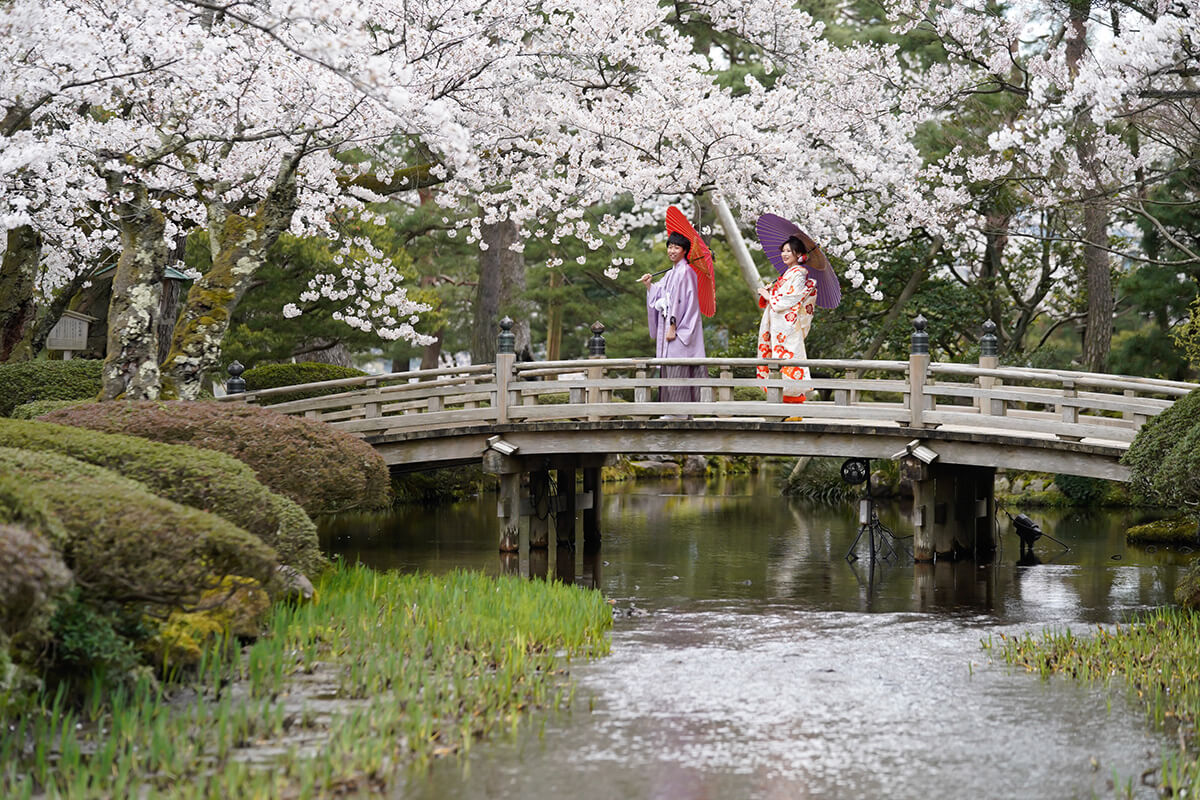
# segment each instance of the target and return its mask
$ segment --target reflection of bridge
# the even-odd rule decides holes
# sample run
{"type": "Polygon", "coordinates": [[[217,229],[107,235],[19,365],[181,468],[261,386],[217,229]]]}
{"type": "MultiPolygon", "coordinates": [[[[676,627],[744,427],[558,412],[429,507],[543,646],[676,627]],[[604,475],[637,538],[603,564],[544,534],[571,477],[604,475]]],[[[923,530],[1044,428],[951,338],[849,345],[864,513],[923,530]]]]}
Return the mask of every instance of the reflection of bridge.
{"type": "Polygon", "coordinates": [[[1182,382],[1071,371],[999,367],[991,334],[985,335],[979,364],[930,363],[923,319],[918,318],[909,361],[709,359],[687,360],[604,358],[603,326],[595,326],[588,360],[516,363],[507,329],[501,334],[496,363],[353,378],[232,395],[225,399],[261,403],[302,389],[342,390],[334,394],[272,405],[275,410],[321,420],[365,438],[394,469],[417,470],[481,462],[501,480],[502,549],[516,549],[519,516],[530,515],[530,546],[545,545],[550,517],[557,519],[559,541],[574,540],[574,512],[583,510],[585,542],[599,541],[599,469],[608,455],[626,453],[804,455],[902,459],[906,473],[914,480],[915,554],[919,561],[992,547],[992,483],[997,466],[1127,481],[1128,469],[1117,463],[1143,423],[1198,386],[1182,382]],[[807,365],[815,374],[804,405],[783,404],[779,366],[807,365]],[[684,383],[699,388],[699,403],[651,403],[655,387],[684,383]],[[687,363],[708,367],[708,379],[671,380],[658,377],[658,366],[687,363]],[[771,368],[766,382],[752,377],[760,363],[771,368]],[[584,494],[574,492],[576,469],[583,470],[584,494]],[[527,500],[520,498],[521,474],[529,473],[527,500]],[[550,489],[550,469],[557,470],[557,494],[550,489]]]}

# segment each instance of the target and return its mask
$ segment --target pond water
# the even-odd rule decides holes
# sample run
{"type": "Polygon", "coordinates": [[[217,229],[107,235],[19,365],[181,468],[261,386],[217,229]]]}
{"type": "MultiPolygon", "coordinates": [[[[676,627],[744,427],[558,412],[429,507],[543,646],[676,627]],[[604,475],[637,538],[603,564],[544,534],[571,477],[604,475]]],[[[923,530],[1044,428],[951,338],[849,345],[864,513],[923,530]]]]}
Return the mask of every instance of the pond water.
{"type": "MultiPolygon", "coordinates": [[[[1045,531],[1071,547],[1065,552],[1044,537],[1034,548],[1042,564],[1018,565],[1018,541],[1006,516],[1000,514],[1001,551],[995,563],[879,564],[844,559],[858,532],[857,509],[782,498],[771,474],[738,479],[607,484],[602,510],[603,542],[599,554],[568,553],[501,561],[494,497],[429,510],[405,508],[387,516],[335,518],[322,523],[325,550],[383,569],[443,571],[459,567],[544,574],[598,588],[616,604],[611,657],[570,666],[578,690],[570,712],[536,714],[514,734],[476,744],[465,759],[443,761],[397,785],[395,798],[485,798],[539,796],[591,798],[1062,798],[1112,796],[1115,787],[1136,797],[1156,796],[1139,776],[1158,767],[1168,743],[1124,692],[1037,677],[993,661],[980,642],[1058,626],[1081,632],[1125,620],[1140,610],[1169,602],[1189,553],[1126,547],[1122,531],[1137,519],[1128,512],[1068,512],[1024,509],[1045,531]]],[[[884,504],[879,517],[899,537],[912,536],[904,510],[884,504]]]]}

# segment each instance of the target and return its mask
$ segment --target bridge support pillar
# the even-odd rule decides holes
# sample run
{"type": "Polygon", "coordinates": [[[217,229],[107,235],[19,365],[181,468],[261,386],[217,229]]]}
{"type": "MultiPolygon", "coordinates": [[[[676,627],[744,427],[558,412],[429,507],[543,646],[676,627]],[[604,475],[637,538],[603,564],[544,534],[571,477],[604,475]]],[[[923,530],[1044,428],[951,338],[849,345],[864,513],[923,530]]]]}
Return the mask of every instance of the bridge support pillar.
{"type": "Polygon", "coordinates": [[[590,494],[591,500],[590,506],[583,511],[583,532],[585,552],[593,551],[600,547],[601,539],[600,514],[602,504],[602,490],[601,467],[597,466],[584,466],[583,471],[583,490],[585,494],[590,494]]]}
{"type": "Polygon", "coordinates": [[[576,478],[576,467],[572,466],[559,466],[557,470],[557,491],[560,503],[556,520],[556,541],[559,549],[566,547],[574,551],[576,535],[576,494],[575,490],[576,478]]]}
{"type": "Polygon", "coordinates": [[[993,520],[995,512],[994,491],[994,468],[936,463],[924,464],[912,457],[902,461],[902,474],[912,482],[914,495],[913,515],[914,533],[913,556],[918,563],[971,556],[977,559],[991,558],[996,546],[993,530],[993,520]]]}
{"type": "Polygon", "coordinates": [[[530,472],[529,479],[530,514],[529,527],[529,546],[531,550],[538,549],[547,549],[549,545],[548,537],[549,521],[551,516],[550,479],[549,471],[543,469],[530,472]]]}

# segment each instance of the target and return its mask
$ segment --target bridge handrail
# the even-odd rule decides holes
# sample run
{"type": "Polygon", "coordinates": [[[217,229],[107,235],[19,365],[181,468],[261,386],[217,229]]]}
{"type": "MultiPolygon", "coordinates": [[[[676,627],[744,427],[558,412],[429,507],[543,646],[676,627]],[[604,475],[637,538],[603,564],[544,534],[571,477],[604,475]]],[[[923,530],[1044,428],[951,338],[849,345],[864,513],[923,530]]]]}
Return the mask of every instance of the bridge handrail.
{"type": "Polygon", "coordinates": [[[929,373],[933,375],[957,375],[969,377],[987,377],[1010,380],[1045,381],[1060,383],[1072,382],[1076,387],[1086,386],[1157,393],[1175,396],[1182,396],[1200,388],[1200,384],[1177,381],[1110,374],[1012,367],[985,368],[974,365],[945,362],[932,362],[929,366],[929,373]]]}
{"type": "Polygon", "coordinates": [[[407,383],[415,379],[492,373],[495,369],[495,364],[482,364],[366,375],[346,378],[253,390],[241,394],[227,395],[217,399],[221,401],[244,401],[249,402],[260,397],[271,397],[316,389],[367,386],[374,386],[384,383],[407,383]]]}
{"type": "Polygon", "coordinates": [[[815,359],[709,358],[641,358],[562,360],[551,362],[516,362],[513,371],[519,374],[540,372],[567,371],[578,372],[590,367],[600,366],[606,369],[625,369],[660,366],[689,366],[694,365],[712,367],[798,366],[823,367],[831,369],[878,370],[905,371],[909,365],[907,361],[881,360],[815,359]]]}

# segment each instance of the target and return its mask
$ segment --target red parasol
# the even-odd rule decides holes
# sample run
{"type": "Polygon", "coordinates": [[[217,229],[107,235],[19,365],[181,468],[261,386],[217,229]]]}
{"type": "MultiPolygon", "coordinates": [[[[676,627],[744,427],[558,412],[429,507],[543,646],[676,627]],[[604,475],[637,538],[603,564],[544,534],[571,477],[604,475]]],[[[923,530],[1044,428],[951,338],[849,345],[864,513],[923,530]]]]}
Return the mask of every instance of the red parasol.
{"type": "Polygon", "coordinates": [[[816,281],[817,291],[816,303],[818,307],[829,309],[835,308],[840,304],[841,296],[840,284],[827,258],[813,240],[796,225],[788,220],[773,214],[768,213],[760,216],[756,222],[756,229],[759,240],[769,260],[781,276],[787,270],[780,253],[782,245],[790,236],[798,236],[806,249],[807,260],[814,268],[809,270],[809,277],[816,281]]]}
{"type": "Polygon", "coordinates": [[[715,313],[715,274],[711,251],[680,210],[673,205],[668,208],[666,215],[666,229],[668,233],[679,233],[687,237],[691,244],[688,256],[688,262],[697,275],[700,313],[706,317],[712,317],[715,313]]]}

